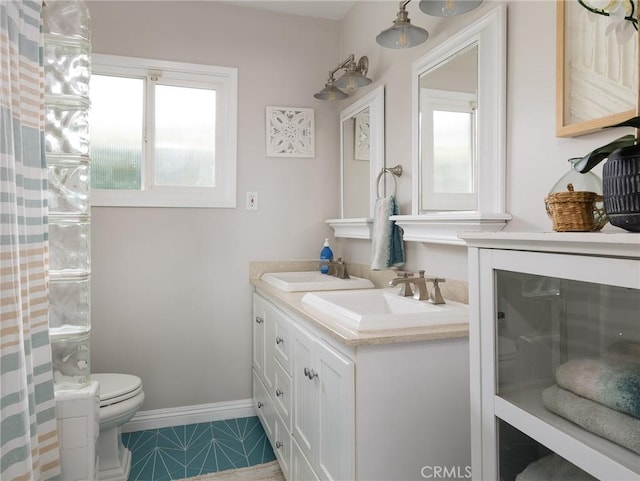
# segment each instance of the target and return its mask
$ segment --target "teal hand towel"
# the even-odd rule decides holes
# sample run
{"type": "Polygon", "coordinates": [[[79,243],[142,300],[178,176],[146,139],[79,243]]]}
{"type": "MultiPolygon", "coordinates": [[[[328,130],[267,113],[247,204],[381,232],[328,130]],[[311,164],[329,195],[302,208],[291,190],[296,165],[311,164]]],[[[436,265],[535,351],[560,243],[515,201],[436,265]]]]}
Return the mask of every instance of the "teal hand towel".
{"type": "Polygon", "coordinates": [[[404,249],[402,235],[402,229],[393,221],[389,219],[390,216],[398,214],[398,208],[396,200],[394,196],[389,196],[377,199],[374,209],[372,236],[372,255],[371,270],[383,270],[404,265],[404,249]]]}

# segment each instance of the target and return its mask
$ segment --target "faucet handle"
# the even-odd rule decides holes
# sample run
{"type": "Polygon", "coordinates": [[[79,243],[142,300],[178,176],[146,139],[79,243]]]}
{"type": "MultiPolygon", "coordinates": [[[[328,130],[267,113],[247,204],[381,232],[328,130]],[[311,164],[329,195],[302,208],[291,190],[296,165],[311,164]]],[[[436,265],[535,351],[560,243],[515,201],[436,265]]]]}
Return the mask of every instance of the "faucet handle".
{"type": "Polygon", "coordinates": [[[439,285],[440,282],[446,282],[446,280],[442,278],[429,278],[426,280],[433,283],[433,287],[429,295],[429,302],[436,305],[441,304],[445,304],[445,301],[441,293],[439,285]]]}
{"type": "Polygon", "coordinates": [[[336,276],[341,279],[350,279],[347,269],[347,265],[344,261],[342,257],[338,257],[337,260],[336,272],[336,276]]]}

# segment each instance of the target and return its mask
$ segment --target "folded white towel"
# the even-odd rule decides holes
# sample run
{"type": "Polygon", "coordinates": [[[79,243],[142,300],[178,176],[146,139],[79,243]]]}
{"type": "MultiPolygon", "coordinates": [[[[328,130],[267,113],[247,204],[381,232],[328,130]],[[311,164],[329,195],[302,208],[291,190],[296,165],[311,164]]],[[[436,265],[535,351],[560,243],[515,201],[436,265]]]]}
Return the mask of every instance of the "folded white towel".
{"type": "Polygon", "coordinates": [[[555,453],[544,457],[532,463],[516,476],[516,481],[597,481],[597,479],[567,461],[555,453]]]}
{"type": "Polygon", "coordinates": [[[402,237],[402,229],[389,219],[390,216],[398,214],[398,207],[394,196],[388,196],[383,198],[379,198],[376,202],[374,210],[372,238],[372,270],[383,270],[392,267],[401,267],[404,263],[404,251],[402,237]]]}
{"type": "Polygon", "coordinates": [[[640,454],[640,419],[633,417],[577,395],[569,391],[554,385],[542,391],[542,398],[544,406],[550,411],[563,417],[589,431],[635,452],[640,454]]]}

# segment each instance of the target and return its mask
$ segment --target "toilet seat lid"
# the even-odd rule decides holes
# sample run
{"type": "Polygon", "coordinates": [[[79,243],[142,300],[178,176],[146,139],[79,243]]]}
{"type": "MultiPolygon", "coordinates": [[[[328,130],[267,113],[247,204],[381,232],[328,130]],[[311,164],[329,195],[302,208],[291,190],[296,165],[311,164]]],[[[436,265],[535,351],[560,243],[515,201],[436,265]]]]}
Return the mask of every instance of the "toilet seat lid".
{"type": "Polygon", "coordinates": [[[100,407],[102,407],[129,399],[142,391],[142,382],[140,378],[136,376],[127,374],[105,373],[91,375],[92,379],[98,381],[100,385],[100,407]]]}

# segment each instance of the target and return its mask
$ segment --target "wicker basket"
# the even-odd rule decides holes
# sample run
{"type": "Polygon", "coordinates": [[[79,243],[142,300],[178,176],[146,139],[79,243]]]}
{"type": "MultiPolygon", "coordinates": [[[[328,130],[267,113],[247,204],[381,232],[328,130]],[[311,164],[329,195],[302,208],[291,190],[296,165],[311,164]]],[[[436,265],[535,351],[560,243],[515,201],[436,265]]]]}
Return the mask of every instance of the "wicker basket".
{"type": "Polygon", "coordinates": [[[553,230],[559,232],[583,232],[598,231],[603,228],[607,222],[607,218],[603,207],[598,207],[597,203],[603,203],[603,197],[593,192],[581,191],[574,191],[573,184],[567,184],[567,192],[560,192],[549,194],[545,199],[546,210],[553,223],[553,230]]]}

